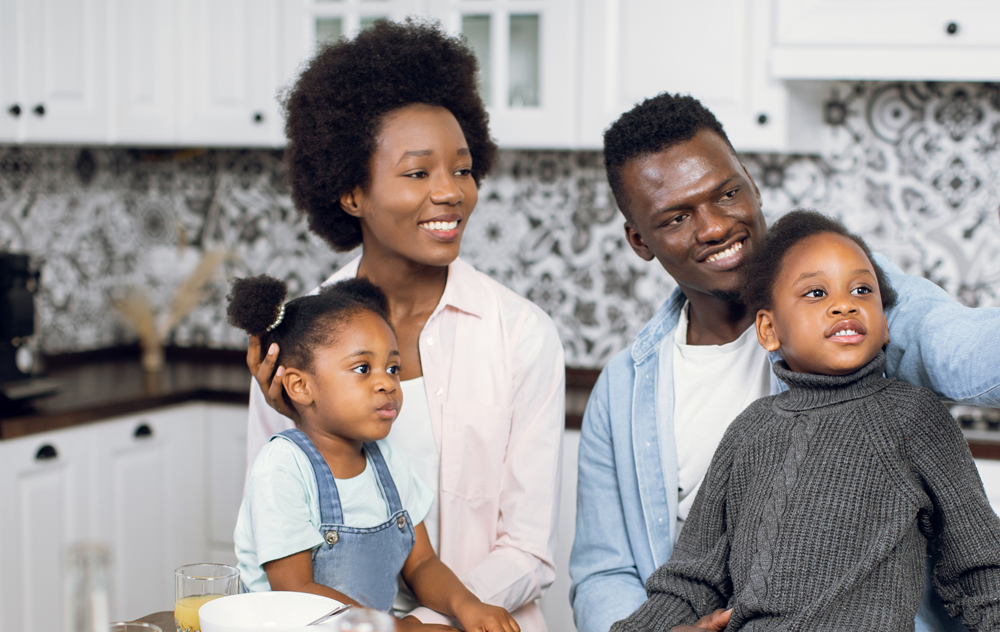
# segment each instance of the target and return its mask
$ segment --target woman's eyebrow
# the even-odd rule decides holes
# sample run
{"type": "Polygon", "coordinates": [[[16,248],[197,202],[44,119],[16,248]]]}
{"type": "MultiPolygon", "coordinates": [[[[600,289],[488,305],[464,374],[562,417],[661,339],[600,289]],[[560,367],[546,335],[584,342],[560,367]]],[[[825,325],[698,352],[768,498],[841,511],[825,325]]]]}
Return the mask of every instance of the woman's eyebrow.
{"type": "Polygon", "coordinates": [[[412,157],[418,157],[429,156],[433,154],[433,150],[427,149],[423,150],[413,150],[404,152],[400,159],[397,163],[397,165],[407,158],[412,157]]]}

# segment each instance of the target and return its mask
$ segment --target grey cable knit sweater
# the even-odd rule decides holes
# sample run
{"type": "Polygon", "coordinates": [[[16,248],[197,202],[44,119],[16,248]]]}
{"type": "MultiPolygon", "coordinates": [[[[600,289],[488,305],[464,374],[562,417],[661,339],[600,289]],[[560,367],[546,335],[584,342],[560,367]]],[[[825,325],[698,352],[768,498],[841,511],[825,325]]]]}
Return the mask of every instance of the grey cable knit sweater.
{"type": "Polygon", "coordinates": [[[612,626],[612,632],[665,631],[676,625],[690,625],[717,608],[734,608],[727,631],[912,630],[924,587],[927,540],[933,540],[939,550],[933,581],[949,612],[975,631],[1000,629],[1000,520],[990,507],[969,450],[954,419],[931,391],[883,377],[886,357],[881,352],[872,362],[849,376],[828,376],[793,373],[780,361],[773,369],[791,390],[756,401],[733,422],[720,443],[670,560],[651,575],[646,584],[648,599],[634,614],[612,626]]]}

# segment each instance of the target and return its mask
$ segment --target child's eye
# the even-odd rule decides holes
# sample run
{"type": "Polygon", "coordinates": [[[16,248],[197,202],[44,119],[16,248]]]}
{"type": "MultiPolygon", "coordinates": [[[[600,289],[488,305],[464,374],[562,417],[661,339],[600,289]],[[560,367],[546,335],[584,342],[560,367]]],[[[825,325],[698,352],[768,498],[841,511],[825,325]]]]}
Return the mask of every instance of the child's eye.
{"type": "Polygon", "coordinates": [[[423,178],[427,176],[427,172],[420,170],[422,171],[417,171],[405,174],[405,177],[415,179],[419,179],[423,178]]]}
{"type": "Polygon", "coordinates": [[[467,176],[471,176],[472,174],[471,168],[463,168],[456,171],[456,175],[467,177],[467,176]]]}
{"type": "Polygon", "coordinates": [[[872,288],[862,285],[852,290],[852,293],[858,295],[866,295],[872,293],[872,288]]]}
{"type": "Polygon", "coordinates": [[[811,298],[822,298],[828,294],[822,289],[812,289],[805,293],[805,296],[811,298]]]}
{"type": "Polygon", "coordinates": [[[361,364],[352,369],[354,373],[362,374],[366,374],[370,372],[370,368],[368,364],[361,364]]]}
{"type": "Polygon", "coordinates": [[[393,365],[393,366],[388,367],[387,372],[392,375],[396,375],[399,373],[400,367],[397,365],[393,365]]]}

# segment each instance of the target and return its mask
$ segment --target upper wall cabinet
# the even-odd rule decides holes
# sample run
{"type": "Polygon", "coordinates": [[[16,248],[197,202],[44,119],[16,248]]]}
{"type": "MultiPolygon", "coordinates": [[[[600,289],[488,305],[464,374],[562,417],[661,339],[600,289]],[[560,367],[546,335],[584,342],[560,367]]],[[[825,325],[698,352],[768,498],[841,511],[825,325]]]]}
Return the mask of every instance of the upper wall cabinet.
{"type": "Polygon", "coordinates": [[[242,145],[269,145],[278,144],[282,127],[277,97],[278,34],[280,30],[280,14],[276,0],[184,0],[181,4],[180,34],[178,51],[181,62],[179,143],[184,144],[242,145]]]}
{"type": "Polygon", "coordinates": [[[480,90],[489,112],[491,133],[503,148],[575,147],[577,128],[577,74],[579,66],[577,3],[573,0],[430,0],[430,13],[441,20],[448,32],[463,34],[476,54],[480,64],[480,90]]]}
{"type": "Polygon", "coordinates": [[[3,69],[0,73],[0,97],[4,113],[0,131],[0,139],[10,141],[30,140],[41,142],[106,142],[108,138],[108,95],[107,0],[7,0],[0,9],[0,56],[3,69]]]}
{"type": "MultiPolygon", "coordinates": [[[[741,151],[813,151],[818,140],[798,131],[799,112],[808,112],[811,104],[807,91],[794,92],[768,75],[767,62],[772,33],[772,0],[703,0],[697,3],[683,0],[583,0],[581,63],[581,146],[601,148],[603,131],[624,112],[645,99],[665,91],[690,94],[698,98],[720,119],[733,145],[741,151]]],[[[817,106],[815,122],[820,123],[817,106]]]]}
{"type": "Polygon", "coordinates": [[[771,67],[774,77],[785,79],[878,79],[901,80],[1000,80],[1000,4],[993,0],[833,0],[776,0],[776,29],[771,67]]]}

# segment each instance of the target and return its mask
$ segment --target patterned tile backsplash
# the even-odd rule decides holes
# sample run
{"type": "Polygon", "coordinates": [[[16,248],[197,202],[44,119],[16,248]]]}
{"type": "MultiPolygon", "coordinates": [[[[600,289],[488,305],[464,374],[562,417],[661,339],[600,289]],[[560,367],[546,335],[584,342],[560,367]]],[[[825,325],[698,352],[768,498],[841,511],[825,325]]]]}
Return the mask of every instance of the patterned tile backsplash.
{"type": "MultiPolygon", "coordinates": [[[[227,278],[264,272],[289,280],[292,296],[308,291],[356,253],[336,254],[310,232],[291,204],[279,152],[255,150],[161,151],[115,148],[0,146],[0,249],[30,253],[43,278],[37,301],[41,347],[49,354],[94,349],[135,339],[110,304],[134,286],[145,290],[163,311],[180,283],[195,269],[203,252],[223,247],[233,254],[209,286],[204,302],[172,332],[172,344],[241,349],[246,338],[224,322],[227,278]]],[[[761,190],[769,221],[796,207],[814,208],[835,215],[910,273],[927,276],[968,306],[1000,306],[1000,84],[845,83],[833,86],[825,111],[827,144],[822,156],[744,154],[740,156],[761,190]]],[[[655,263],[643,263],[628,247],[598,152],[503,151],[499,168],[482,186],[479,204],[463,239],[463,258],[551,313],[560,331],[570,367],[598,368],[627,343],[674,287],[671,278],[655,263]]]]}

